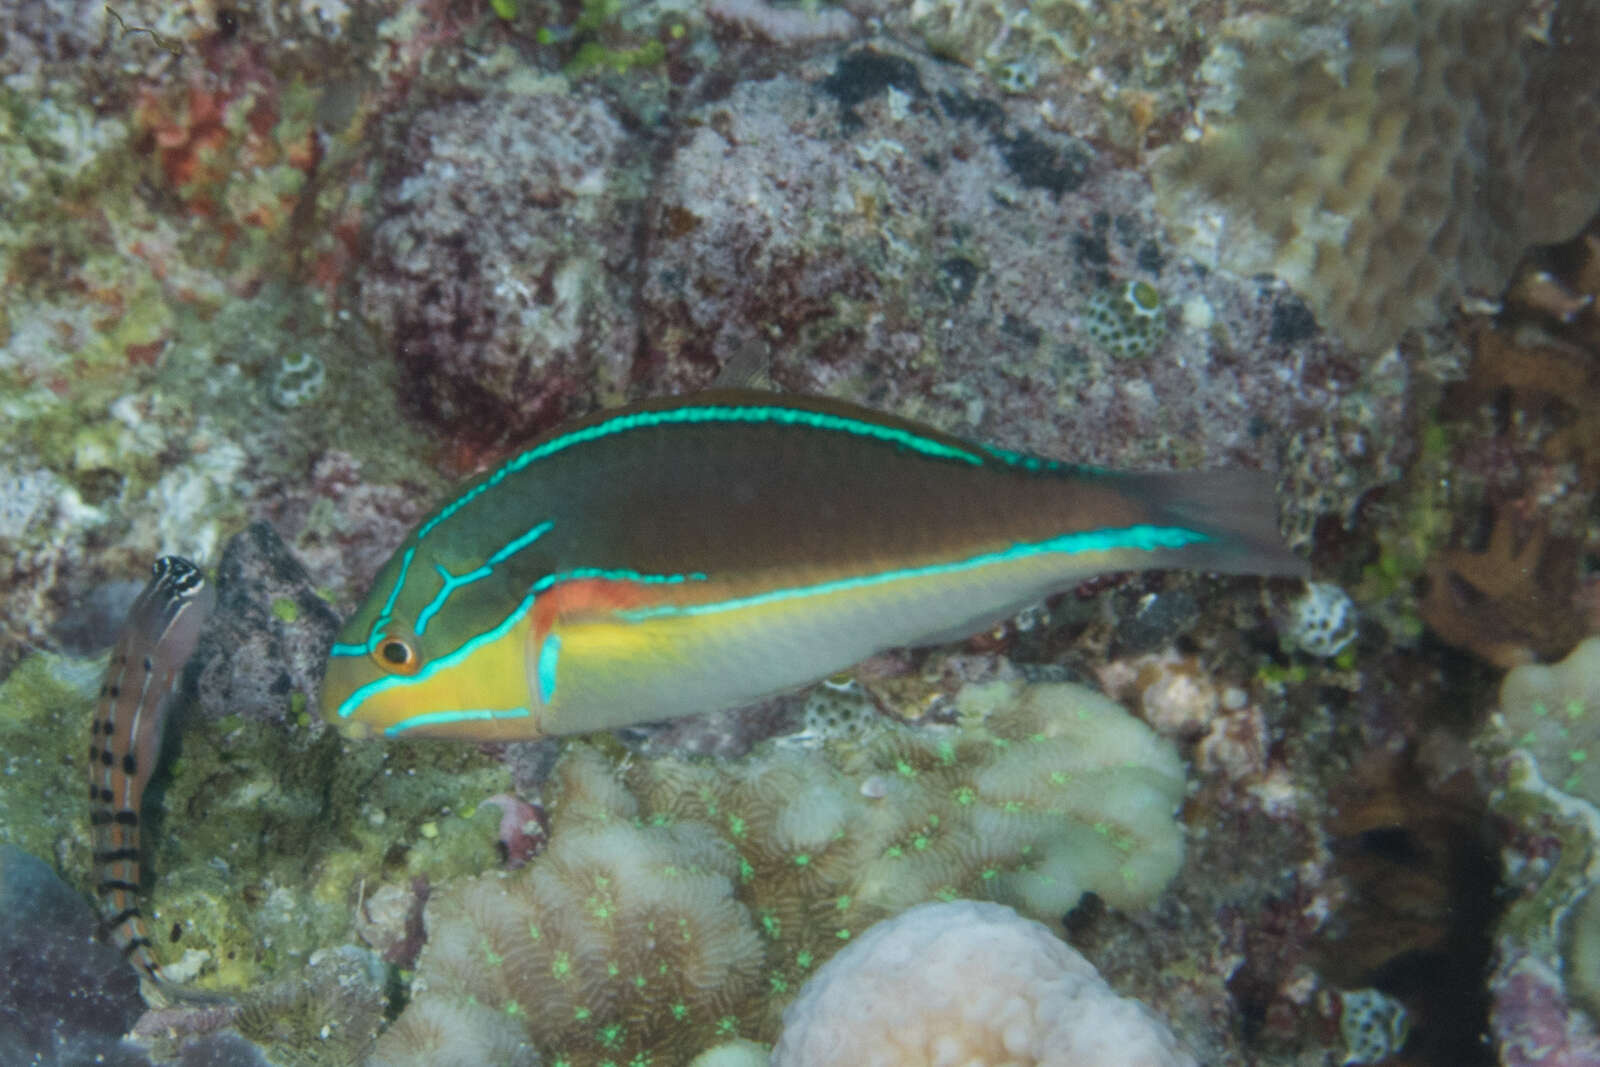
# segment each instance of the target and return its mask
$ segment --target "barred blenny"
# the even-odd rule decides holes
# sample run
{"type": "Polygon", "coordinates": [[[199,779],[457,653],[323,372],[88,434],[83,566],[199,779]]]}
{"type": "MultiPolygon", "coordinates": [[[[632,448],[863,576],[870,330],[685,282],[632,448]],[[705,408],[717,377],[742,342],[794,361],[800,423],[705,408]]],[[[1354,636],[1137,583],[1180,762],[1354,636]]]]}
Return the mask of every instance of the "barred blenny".
{"type": "Polygon", "coordinates": [[[348,734],[514,740],[589,731],[735,706],[829,675],[886,648],[958,639],[1098,573],[1159,567],[1298,577],[1308,569],[1279,539],[1271,478],[1252,472],[1114,473],[961,440],[928,427],[847,403],[745,390],[716,390],[597,414],[556,431],[461,489],[406,537],[332,647],[322,695],[323,714],[348,734]]]}
{"type": "Polygon", "coordinates": [[[110,659],[95,708],[89,750],[89,790],[96,887],[105,932],[138,969],[146,999],[154,1003],[166,1002],[170,989],[163,980],[138,903],[141,874],[140,843],[140,809],[143,793],[158,760],[167,715],[182,675],[214,603],[214,591],[196,565],[173,555],[156,560],[150,581],[135,599],[110,659]]]}

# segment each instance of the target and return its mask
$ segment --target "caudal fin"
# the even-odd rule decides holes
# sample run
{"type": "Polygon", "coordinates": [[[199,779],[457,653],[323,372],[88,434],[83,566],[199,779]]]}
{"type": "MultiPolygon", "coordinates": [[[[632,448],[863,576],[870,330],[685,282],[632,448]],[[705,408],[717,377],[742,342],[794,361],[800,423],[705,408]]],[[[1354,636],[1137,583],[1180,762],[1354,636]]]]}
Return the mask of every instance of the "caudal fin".
{"type": "Polygon", "coordinates": [[[1277,500],[1272,476],[1266,472],[1236,470],[1151,472],[1121,476],[1118,488],[1145,504],[1154,524],[1178,526],[1204,534],[1208,539],[1176,551],[1174,563],[1187,569],[1225,573],[1273,576],[1309,577],[1309,564],[1291,551],[1279,532],[1277,500]]]}

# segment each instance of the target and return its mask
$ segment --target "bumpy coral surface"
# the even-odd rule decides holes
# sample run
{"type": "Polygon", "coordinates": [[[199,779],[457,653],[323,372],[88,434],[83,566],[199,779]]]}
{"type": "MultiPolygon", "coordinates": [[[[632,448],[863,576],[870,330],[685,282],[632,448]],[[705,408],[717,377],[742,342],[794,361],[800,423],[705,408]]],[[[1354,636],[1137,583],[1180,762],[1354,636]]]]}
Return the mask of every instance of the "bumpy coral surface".
{"type": "Polygon", "coordinates": [[[880,919],[928,900],[992,896],[1053,923],[1090,889],[1121,908],[1146,904],[1177,871],[1183,840],[1172,814],[1183,792],[1182,766],[1170,745],[1110,701],[1076,685],[971,686],[959,702],[972,723],[962,730],[891,727],[831,754],[777,749],[730,766],[665,759],[637,762],[621,777],[588,746],[574,744],[561,760],[549,850],[516,875],[483,877],[444,891],[427,911],[430,939],[419,962],[416,1000],[378,1046],[381,1064],[426,1063],[456,1040],[471,1041],[486,1063],[521,1064],[534,1048],[570,1063],[621,1062],[646,1049],[680,1062],[728,1037],[774,1038],[782,1005],[819,963],[880,919]]]}
{"type": "Polygon", "coordinates": [[[822,966],[785,1013],[783,1035],[774,1052],[773,1067],[895,1067],[907,1064],[1011,1065],[1029,1067],[1191,1067],[1197,1062],[1180,1048],[1168,1030],[1139,1003],[1116,996],[1085,958],[1045,928],[1002,906],[971,901],[924,904],[878,924],[822,966]]]}
{"type": "Polygon", "coordinates": [[[1327,325],[1356,347],[1380,351],[1408,327],[1427,324],[1466,293],[1496,294],[1527,247],[1571,237],[1600,204],[1600,84],[1591,60],[1600,37],[1600,6],[1584,0],[1543,9],[1512,0],[1427,0],[1354,7],[1344,23],[1249,17],[1234,23],[1209,63],[1218,87],[1207,103],[1204,136],[1167,159],[1163,200],[1174,216],[1195,220],[1193,194],[1224,205],[1220,257],[1241,273],[1270,269],[1291,282],[1327,325]]]}
{"type": "Polygon", "coordinates": [[[1500,705],[1506,736],[1512,744],[1529,752],[1537,762],[1541,773],[1549,784],[1600,806],[1600,637],[1584,640],[1560,665],[1526,665],[1509,672],[1501,690],[1500,705]]]}
{"type": "Polygon", "coordinates": [[[1600,1062],[1600,1027],[1579,1005],[1596,1003],[1595,946],[1600,917],[1590,903],[1600,866],[1600,777],[1592,765],[1600,736],[1600,637],[1589,637],[1558,665],[1523,665],[1509,672],[1502,686],[1496,728],[1485,732],[1496,750],[1513,749],[1499,764],[1495,807],[1505,819],[1508,879],[1519,891],[1495,930],[1497,960],[1488,984],[1493,998],[1492,1024],[1505,1063],[1523,1067],[1600,1062]]]}
{"type": "Polygon", "coordinates": [[[404,134],[404,166],[383,185],[374,234],[374,255],[361,283],[361,304],[406,373],[403,393],[420,412],[467,439],[500,441],[550,427],[576,410],[618,399],[634,344],[626,241],[628,206],[618,187],[627,183],[629,151],[622,127],[598,99],[578,99],[558,80],[532,82],[479,103],[455,103],[421,113],[404,134]]]}

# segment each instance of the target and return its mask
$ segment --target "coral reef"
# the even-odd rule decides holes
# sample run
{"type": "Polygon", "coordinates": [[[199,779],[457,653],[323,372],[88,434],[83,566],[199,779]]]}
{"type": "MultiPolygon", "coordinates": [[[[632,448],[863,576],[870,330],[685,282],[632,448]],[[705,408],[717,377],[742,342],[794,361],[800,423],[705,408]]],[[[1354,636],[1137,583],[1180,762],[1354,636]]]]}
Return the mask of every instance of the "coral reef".
{"type": "Polygon", "coordinates": [[[1323,323],[1357,348],[1378,353],[1409,327],[1429,325],[1471,291],[1489,297],[1501,291],[1525,249],[1571,237],[1600,207],[1600,89],[1590,59],[1600,41],[1600,7],[1585,0],[1541,10],[1512,0],[1426,0],[1346,9],[1335,19],[1244,16],[1227,24],[1207,63],[1216,84],[1204,103],[1201,135],[1195,143],[1173,148],[1156,173],[1164,205],[1176,220],[1203,217],[1194,199],[1221,206],[1215,234],[1219,261],[1242,274],[1271,270],[1292,283],[1323,323]]]}
{"type": "MultiPolygon", "coordinates": [[[[398,966],[410,962],[422,933],[407,930],[408,902],[402,898],[393,936],[380,922],[357,926],[352,913],[366,892],[445,878],[495,864],[502,814],[479,800],[507,791],[509,771],[473,750],[391,751],[370,747],[343,754],[337,740],[303,714],[303,692],[316,684],[328,613],[296,562],[269,528],[255,527],[238,536],[224,552],[215,629],[199,657],[197,700],[174,715],[170,766],[157,777],[144,810],[150,852],[147,914],[170,979],[238,993],[242,1011],[226,1022],[247,1031],[281,1063],[356,1062],[378,1025],[388,977],[358,950],[323,951],[360,933],[371,936],[398,966]]],[[[82,737],[102,662],[36,654],[11,671],[0,690],[7,713],[0,724],[13,755],[0,785],[0,837],[57,860],[77,877],[90,872],[87,806],[80,786],[82,737]]],[[[208,1045],[158,1043],[173,1023],[158,1029],[150,1051],[203,1063],[208,1045]]],[[[100,979],[111,990],[134,973],[113,950],[100,979]]],[[[191,1021],[179,1032],[207,1042],[217,1022],[191,1021]]]]}
{"type": "Polygon", "coordinates": [[[1471,358],[1441,392],[1437,413],[1419,437],[1421,446],[1403,483],[1374,494],[1368,512],[1379,553],[1358,590],[1366,610],[1397,634],[1416,633],[1425,623],[1434,635],[1501,668],[1563,656],[1586,634],[1600,628],[1600,583],[1594,567],[1600,532],[1592,517],[1600,481],[1600,425],[1593,414],[1600,402],[1597,348],[1585,315],[1565,322],[1515,293],[1537,275],[1574,293],[1600,285],[1587,234],[1565,245],[1536,250],[1498,319],[1475,321],[1460,331],[1471,358]]]}
{"type": "Polygon", "coordinates": [[[1272,464],[1286,430],[1311,426],[1292,460],[1323,499],[1308,506],[1343,513],[1403,440],[1395,366],[1383,367],[1383,389],[1328,338],[1293,327],[1283,287],[1206,271],[1165,243],[1146,180],[1116,166],[1115,158],[1043,121],[1026,99],[998,96],[986,81],[884,41],[794,63],[770,79],[740,81],[725,96],[687,110],[681,140],[660,167],[642,244],[650,264],[641,281],[641,381],[672,390],[701,386],[719,366],[753,344],[772,347],[774,379],[784,388],[848,397],[981,438],[1005,440],[1041,453],[1121,466],[1272,464]],[[1159,350],[1134,366],[1095,343],[1082,307],[1091,294],[1132,280],[1158,289],[1167,332],[1159,350]],[[1283,389],[1285,367],[1295,367],[1296,389],[1283,389]]]}
{"type": "Polygon", "coordinates": [[[774,1067],[884,1067],[912,1063],[1022,1063],[1056,1067],[1192,1067],[1198,1062],[1181,1050],[1169,1031],[1139,1003],[1120,998],[1103,982],[1091,964],[1041,924],[1023,919],[1004,906],[968,901],[922,904],[877,924],[819,968],[784,1013],[784,1031],[771,1059],[774,1067]]]}
{"type": "Polygon", "coordinates": [[[1506,863],[1515,898],[1495,931],[1496,961],[1488,985],[1493,998],[1492,1028],[1506,1063],[1524,1067],[1600,1061],[1600,1025],[1578,1006],[1595,992],[1586,982],[1594,909],[1584,906],[1600,874],[1600,778],[1589,767],[1600,709],[1600,637],[1590,637],[1558,665],[1523,665],[1509,672],[1500,691],[1499,710],[1482,740],[1497,756],[1494,808],[1506,822],[1506,863]]]}
{"type": "MultiPolygon", "coordinates": [[[[0,835],[76,879],[89,868],[78,764],[99,651],[151,557],[175,550],[220,568],[227,602],[150,806],[152,927],[177,973],[251,1003],[146,1016],[135,1053],[71,998],[38,1008],[59,1047],[197,1064],[359,1060],[376,1024],[381,976],[400,1014],[383,1054],[443,1063],[528,1062],[547,1046],[522,1017],[460,995],[498,980],[471,934],[545,884],[584,907],[639,904],[615,885],[623,846],[647,888],[690,883],[738,921],[721,988],[746,990],[728,1012],[701,989],[686,1033],[593,959],[637,949],[597,935],[572,962],[611,1017],[582,1019],[558,988],[539,1020],[576,1060],[662,1034],[673,1054],[761,1058],[733,1035],[775,1038],[780,1008],[831,953],[900,907],[957,894],[1000,898],[1064,929],[1111,986],[1167,1017],[1202,1062],[1304,1067],[1339,1059],[1352,991],[1375,988],[1407,1008],[1412,1064],[1552,1064],[1597,1055],[1585,980],[1595,835],[1550,716],[1529,720],[1549,772],[1478,721],[1500,665],[1559,658],[1600,625],[1600,432],[1600,236],[1533,251],[1490,318],[1366,351],[1466,296],[1475,315],[1524,245],[1579,222],[1593,151],[1593,0],[1229,5],[1203,0],[847,0],[835,3],[524,0],[180,4],[15,4],[0,39],[0,587],[0,835]],[[1109,466],[1278,468],[1293,537],[1360,604],[1360,633],[1328,659],[1350,629],[1295,625],[1298,589],[1168,573],[1097,580],[957,648],[892,652],[825,686],[724,715],[620,732],[567,755],[550,857],[529,831],[556,746],[343,745],[303,718],[329,622],[453,476],[550,422],[620,398],[697,388],[753,349],[768,351],[778,387],[841,396],[1001,444],[1109,466]],[[1006,732],[1016,674],[1036,683],[1095,677],[1169,741],[1144,786],[1083,790],[1139,811],[1124,835],[1028,807],[1067,804],[1030,757],[1070,743],[1006,732]],[[1093,858],[1093,878],[1067,878],[1047,860],[1059,847],[1093,858]],[[981,799],[1005,769],[1033,775],[1031,790],[981,799]],[[1393,758],[1370,802],[1344,788],[1393,758]],[[1496,841],[1478,832],[1490,787],[1496,841]],[[1216,170],[1243,150],[1240,182],[1216,170]]],[[[509,962],[557,960],[512,927],[509,962]]]]}
{"type": "Polygon", "coordinates": [[[314,954],[299,972],[232,997],[198,999],[192,992],[171,1007],[145,1012],[133,1029],[131,1038],[158,1063],[293,1067],[349,1067],[364,1062],[385,1010],[387,978],[382,962],[371,953],[350,945],[314,954]]]}
{"type": "Polygon", "coordinates": [[[418,115],[395,148],[404,165],[389,173],[379,192],[371,258],[361,273],[360,306],[403,368],[402,393],[419,413],[459,438],[501,444],[553,426],[576,412],[617,402],[628,379],[636,336],[629,280],[631,216],[643,181],[622,127],[599,99],[574,97],[560,80],[523,79],[525,83],[475,102],[454,102],[418,115]]]}
{"type": "Polygon", "coordinates": [[[1204,6],[1191,0],[1160,0],[1154,3],[1086,4],[1063,0],[914,0],[906,4],[886,4],[881,17],[900,38],[922,43],[929,51],[975,68],[1005,92],[1035,100],[1054,125],[1111,142],[1121,150],[1136,153],[1149,143],[1169,140],[1180,127],[1173,117],[1183,110],[1205,34],[1204,6]]]}
{"type": "Polygon", "coordinates": [[[1349,1056],[1360,1050],[1365,1062],[1383,1062],[1404,1046],[1423,1062],[1470,1062],[1481,1054],[1476,1032],[1487,1015],[1488,999],[1480,983],[1491,958],[1490,930],[1498,919],[1502,902],[1497,895],[1500,859],[1472,770],[1452,767],[1432,752],[1379,750],[1365,754],[1328,798],[1334,810],[1326,822],[1330,849],[1343,892],[1320,941],[1318,968],[1328,983],[1349,1056]]]}
{"type": "Polygon", "coordinates": [[[428,906],[429,941],[420,958],[414,1003],[379,1041],[379,1062],[423,1063],[464,1029],[476,1034],[489,1063],[521,1063],[532,1046],[575,1063],[622,1062],[641,1049],[684,1060],[724,1037],[773,1038],[783,1003],[822,961],[876,921],[925,900],[981,896],[1014,903],[1026,913],[1053,923],[1088,892],[1123,909],[1149,902],[1176,872],[1183,843],[1171,815],[1183,792],[1183,771],[1172,749],[1112,702],[1078,686],[994,683],[967,688],[956,702],[968,724],[958,729],[886,726],[825,754],[784,745],[722,767],[669,758],[635,762],[619,776],[591,747],[574,744],[556,767],[550,848],[514,877],[487,876],[445,889],[428,906]]]}
{"type": "Polygon", "coordinates": [[[1541,777],[1556,788],[1600,807],[1600,635],[1583,640],[1559,665],[1526,665],[1508,673],[1500,693],[1500,727],[1509,743],[1528,753],[1537,763],[1541,777]]]}

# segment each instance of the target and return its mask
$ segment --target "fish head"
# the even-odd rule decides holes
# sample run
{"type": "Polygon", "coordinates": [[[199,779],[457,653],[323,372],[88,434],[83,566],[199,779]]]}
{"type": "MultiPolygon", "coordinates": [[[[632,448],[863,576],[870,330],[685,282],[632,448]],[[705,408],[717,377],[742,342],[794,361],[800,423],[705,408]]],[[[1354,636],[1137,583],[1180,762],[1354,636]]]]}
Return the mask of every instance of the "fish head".
{"type": "Polygon", "coordinates": [[[532,594],[520,597],[490,568],[457,560],[447,563],[430,557],[413,539],[380,572],[366,600],[342,627],[330,651],[321,693],[321,714],[348,737],[433,737],[484,740],[528,739],[541,736],[539,693],[528,681],[528,644],[533,623],[532,594]]]}

